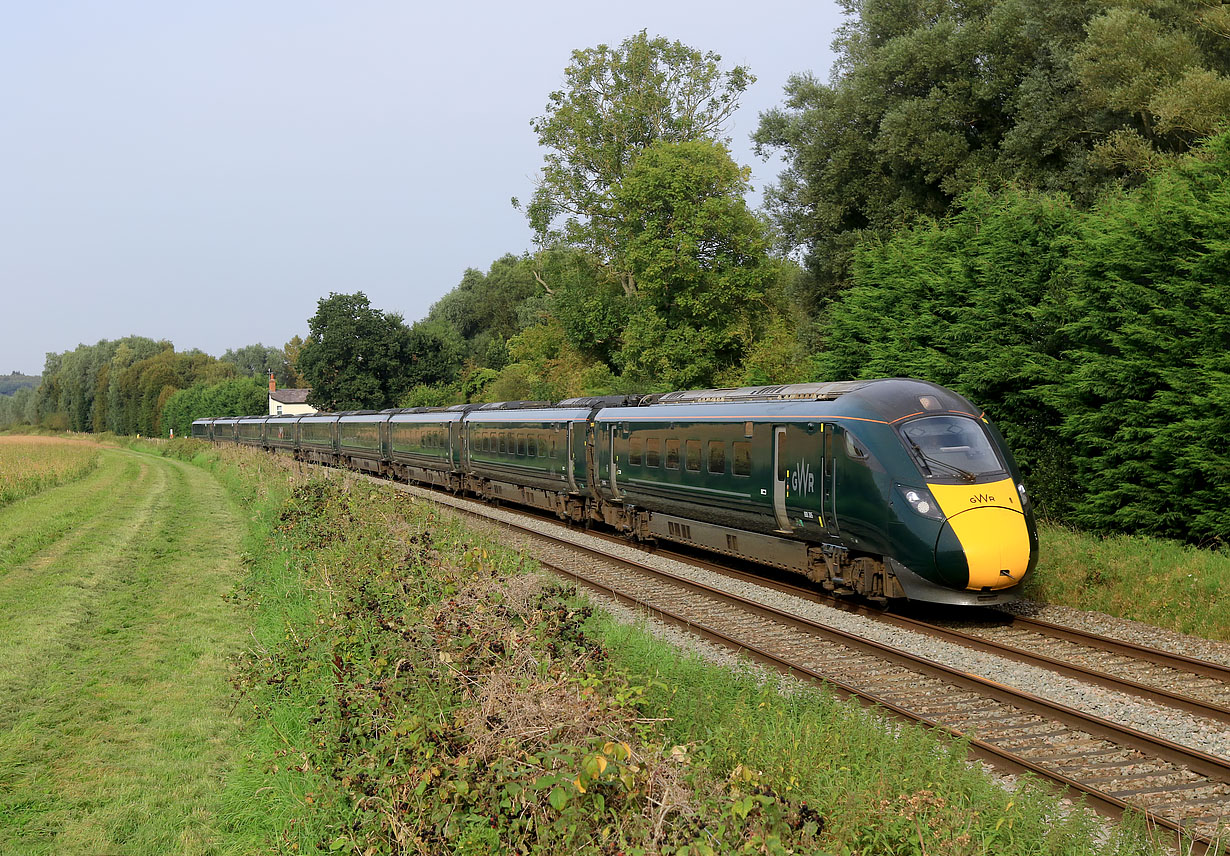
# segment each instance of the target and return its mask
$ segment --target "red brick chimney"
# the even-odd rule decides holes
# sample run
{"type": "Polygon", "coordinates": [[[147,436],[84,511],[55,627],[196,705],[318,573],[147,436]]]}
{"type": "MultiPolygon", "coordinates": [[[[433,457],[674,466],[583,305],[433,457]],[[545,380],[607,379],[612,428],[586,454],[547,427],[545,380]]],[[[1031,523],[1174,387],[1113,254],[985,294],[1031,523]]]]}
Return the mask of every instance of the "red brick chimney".
{"type": "Polygon", "coordinates": [[[276,392],[276,383],[274,373],[270,371],[269,378],[269,391],[272,395],[272,393],[276,392]]]}

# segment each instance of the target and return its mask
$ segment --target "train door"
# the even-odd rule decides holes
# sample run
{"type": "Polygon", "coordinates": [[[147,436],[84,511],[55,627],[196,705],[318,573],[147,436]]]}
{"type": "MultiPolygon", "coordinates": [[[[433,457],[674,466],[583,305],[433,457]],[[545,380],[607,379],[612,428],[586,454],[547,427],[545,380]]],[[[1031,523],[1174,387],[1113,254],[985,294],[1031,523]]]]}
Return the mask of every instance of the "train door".
{"type": "Polygon", "coordinates": [[[822,524],[826,531],[834,536],[840,535],[836,512],[836,442],[838,438],[839,426],[828,424],[821,426],[822,444],[822,470],[820,474],[821,490],[821,514],[822,524]]]}
{"type": "Polygon", "coordinates": [[[790,534],[793,530],[786,507],[787,483],[789,479],[786,446],[787,429],[783,426],[775,426],[773,430],[773,466],[774,478],[772,498],[775,518],[777,523],[777,532],[783,534],[790,534]]]}
{"type": "Polygon", "coordinates": [[[622,499],[618,484],[618,467],[615,457],[615,435],[619,427],[619,423],[609,423],[602,435],[605,447],[599,450],[602,462],[602,468],[608,476],[612,498],[616,500],[622,499]]]}
{"type": "Polygon", "coordinates": [[[567,481],[570,492],[577,492],[578,488],[576,480],[574,446],[575,441],[574,432],[576,423],[570,420],[567,424],[566,444],[564,450],[567,481]]]}

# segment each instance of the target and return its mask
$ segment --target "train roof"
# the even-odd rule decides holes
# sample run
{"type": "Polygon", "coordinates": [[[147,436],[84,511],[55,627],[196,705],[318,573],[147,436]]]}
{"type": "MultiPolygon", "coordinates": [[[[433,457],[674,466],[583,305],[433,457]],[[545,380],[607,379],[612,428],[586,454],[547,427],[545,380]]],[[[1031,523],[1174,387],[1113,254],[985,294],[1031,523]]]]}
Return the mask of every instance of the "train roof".
{"type": "Polygon", "coordinates": [[[798,384],[774,387],[750,387],[722,390],[705,390],[649,396],[636,407],[603,408],[595,418],[600,421],[681,421],[719,419],[761,419],[775,417],[791,420],[842,418],[888,423],[931,412],[955,412],[978,417],[980,411],[958,394],[932,383],[908,378],[881,379],[820,384],[798,384]]]}

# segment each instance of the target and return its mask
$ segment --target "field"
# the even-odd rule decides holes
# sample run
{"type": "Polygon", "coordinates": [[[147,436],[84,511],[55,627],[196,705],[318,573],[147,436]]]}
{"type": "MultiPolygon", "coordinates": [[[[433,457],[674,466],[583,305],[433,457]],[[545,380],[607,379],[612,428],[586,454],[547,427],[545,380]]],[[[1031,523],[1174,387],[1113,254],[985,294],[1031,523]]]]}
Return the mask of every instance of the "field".
{"type": "Polygon", "coordinates": [[[114,448],[14,437],[0,445],[11,483],[43,485],[89,469],[83,477],[0,507],[0,854],[206,854],[248,851],[243,833],[224,820],[222,793],[227,774],[240,763],[237,748],[242,716],[228,685],[228,659],[242,646],[245,622],[225,598],[243,573],[238,551],[247,529],[227,493],[210,474],[186,464],[114,448]],[[38,475],[11,474],[14,460],[37,465],[38,475]]]}
{"type": "Polygon", "coordinates": [[[41,436],[0,436],[0,506],[50,487],[80,478],[96,465],[99,447],[90,440],[41,436]]]}

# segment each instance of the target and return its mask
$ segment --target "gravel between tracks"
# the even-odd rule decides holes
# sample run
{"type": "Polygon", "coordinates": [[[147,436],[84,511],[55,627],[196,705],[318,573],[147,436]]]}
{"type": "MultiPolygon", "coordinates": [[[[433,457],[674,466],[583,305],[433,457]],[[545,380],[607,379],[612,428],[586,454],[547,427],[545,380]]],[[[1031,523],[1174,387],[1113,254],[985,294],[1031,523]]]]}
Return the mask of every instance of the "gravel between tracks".
{"type": "MultiPolygon", "coordinates": [[[[1030,666],[877,622],[752,583],[740,581],[678,561],[647,553],[633,546],[614,543],[547,521],[417,488],[398,485],[402,489],[426,499],[474,511],[497,520],[531,525],[579,546],[591,546],[621,558],[646,563],[683,577],[773,606],[830,626],[1033,694],[1092,715],[1099,716],[1208,753],[1230,759],[1230,735],[1223,725],[1157,704],[1030,666]]],[[[503,543],[511,540],[528,554],[549,562],[562,548],[511,533],[501,527],[491,527],[503,543]]],[[[1052,612],[1037,617],[1062,623],[1067,619],[1052,612]]],[[[699,639],[684,643],[699,651],[699,639]]],[[[1189,656],[1204,656],[1190,650],[1189,656]]]]}
{"type": "Polygon", "coordinates": [[[1000,607],[1002,611],[1095,633],[1125,642],[1152,647],[1173,653],[1230,666],[1230,644],[1162,629],[1142,622],[1118,618],[1101,613],[1024,600],[1000,607]]]}

